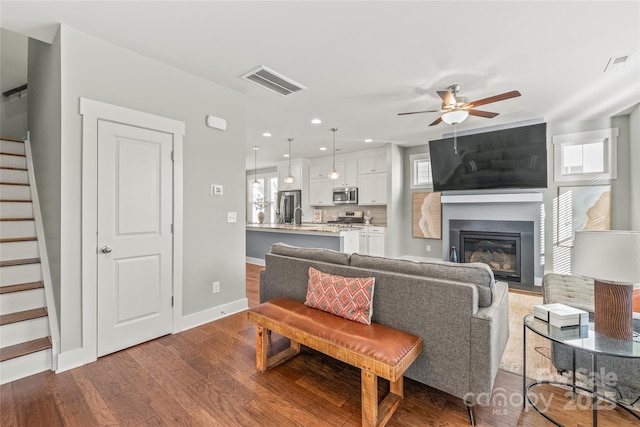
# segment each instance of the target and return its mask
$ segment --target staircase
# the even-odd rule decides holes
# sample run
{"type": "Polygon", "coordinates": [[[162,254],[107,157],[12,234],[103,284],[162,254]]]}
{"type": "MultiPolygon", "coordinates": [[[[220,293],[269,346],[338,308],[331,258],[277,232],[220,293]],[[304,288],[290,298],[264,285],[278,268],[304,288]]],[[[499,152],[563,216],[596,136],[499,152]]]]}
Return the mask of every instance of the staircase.
{"type": "Polygon", "coordinates": [[[50,321],[55,320],[55,315],[50,319],[47,302],[53,303],[48,266],[46,262],[46,251],[42,242],[43,236],[38,203],[33,176],[28,141],[0,140],[0,384],[2,384],[47,370],[53,370],[55,360],[52,342],[50,321]],[[45,291],[45,281],[49,288],[45,291]]]}

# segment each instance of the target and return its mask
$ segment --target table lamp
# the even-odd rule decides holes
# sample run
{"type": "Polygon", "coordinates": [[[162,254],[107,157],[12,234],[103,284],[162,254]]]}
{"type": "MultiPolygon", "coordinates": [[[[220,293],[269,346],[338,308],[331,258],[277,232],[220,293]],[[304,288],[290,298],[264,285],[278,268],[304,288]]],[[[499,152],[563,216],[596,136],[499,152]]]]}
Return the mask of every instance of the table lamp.
{"type": "Polygon", "coordinates": [[[576,231],[575,236],[572,257],[572,273],[594,279],[594,315],[595,331],[608,337],[630,341],[633,337],[632,301],[633,291],[633,284],[640,283],[640,231],[576,231]]]}

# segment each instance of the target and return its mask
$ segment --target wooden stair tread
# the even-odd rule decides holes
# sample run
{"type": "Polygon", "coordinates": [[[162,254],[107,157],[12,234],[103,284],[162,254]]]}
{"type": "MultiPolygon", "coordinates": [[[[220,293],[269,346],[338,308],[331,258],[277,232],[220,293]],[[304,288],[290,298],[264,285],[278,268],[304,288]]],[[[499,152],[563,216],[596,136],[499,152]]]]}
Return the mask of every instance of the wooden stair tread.
{"type": "Polygon", "coordinates": [[[14,142],[23,143],[24,143],[24,140],[21,140],[8,137],[0,137],[0,141],[14,142]]]}
{"type": "Polygon", "coordinates": [[[0,221],[35,221],[35,220],[33,217],[29,218],[24,217],[26,218],[0,218],[0,221]]]}
{"type": "Polygon", "coordinates": [[[0,243],[9,243],[20,242],[37,241],[37,237],[18,237],[14,238],[4,238],[0,239],[0,243]]]}
{"type": "Polygon", "coordinates": [[[15,202],[22,203],[32,203],[32,200],[16,199],[0,199],[0,202],[6,202],[17,203],[15,202]]]}
{"type": "Polygon", "coordinates": [[[33,309],[12,313],[5,314],[0,316],[0,326],[15,323],[22,321],[30,320],[48,316],[48,314],[46,309],[42,307],[33,309]]]}
{"type": "Polygon", "coordinates": [[[38,281],[34,282],[30,282],[11,285],[5,286],[0,287],[0,294],[3,294],[17,292],[30,290],[43,288],[44,286],[42,281],[38,281]]]}
{"type": "Polygon", "coordinates": [[[0,169],[13,170],[23,171],[27,171],[29,169],[25,168],[17,167],[1,166],[0,169]]]}
{"type": "Polygon", "coordinates": [[[40,263],[40,258],[31,258],[27,259],[20,259],[14,260],[0,261],[0,267],[15,266],[24,265],[35,264],[40,263]]]}
{"type": "Polygon", "coordinates": [[[19,157],[26,157],[26,155],[24,154],[13,153],[5,152],[0,152],[0,155],[16,156],[19,157]]]}
{"type": "Polygon", "coordinates": [[[6,182],[0,182],[0,185],[9,185],[24,186],[28,186],[31,184],[26,183],[22,183],[6,182]]]}
{"type": "Polygon", "coordinates": [[[43,337],[30,341],[10,346],[0,349],[0,362],[1,362],[40,351],[44,350],[51,349],[52,345],[49,337],[43,337]]]}

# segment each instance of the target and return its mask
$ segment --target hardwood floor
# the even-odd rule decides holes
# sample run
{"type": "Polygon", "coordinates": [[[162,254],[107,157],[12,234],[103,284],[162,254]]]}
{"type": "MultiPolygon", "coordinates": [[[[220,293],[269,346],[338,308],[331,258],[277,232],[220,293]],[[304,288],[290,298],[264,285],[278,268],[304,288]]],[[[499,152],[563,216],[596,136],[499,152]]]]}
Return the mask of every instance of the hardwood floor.
{"type": "MultiPolygon", "coordinates": [[[[242,312],[178,334],[166,336],[101,358],[96,362],[59,374],[44,372],[0,387],[1,426],[131,426],[154,425],[183,426],[360,426],[360,373],[357,369],[304,347],[299,356],[263,374],[255,370],[255,329],[242,312]]],[[[406,378],[404,400],[387,425],[391,427],[426,426],[468,426],[467,412],[462,400],[406,378]]],[[[530,408],[523,412],[521,402],[521,376],[499,370],[491,406],[478,406],[479,426],[552,426],[549,422],[530,408]]],[[[591,412],[587,410],[566,410],[557,389],[549,413],[568,426],[591,425],[591,412]]],[[[618,410],[601,412],[600,426],[617,426],[634,425],[631,417],[618,410]]],[[[259,267],[247,265],[247,295],[252,306],[258,303],[259,267]]],[[[388,382],[380,381],[380,396],[387,392],[388,382]]],[[[286,345],[285,340],[274,337],[277,347],[286,345]]]]}

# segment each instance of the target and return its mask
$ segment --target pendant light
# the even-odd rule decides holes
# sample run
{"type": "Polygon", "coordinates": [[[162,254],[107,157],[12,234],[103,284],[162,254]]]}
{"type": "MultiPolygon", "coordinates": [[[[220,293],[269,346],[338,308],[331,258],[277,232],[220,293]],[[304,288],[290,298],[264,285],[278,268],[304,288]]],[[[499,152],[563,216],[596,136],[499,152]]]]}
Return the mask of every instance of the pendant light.
{"type": "Polygon", "coordinates": [[[259,146],[253,146],[254,154],[254,179],[252,183],[253,188],[257,188],[261,185],[257,179],[257,151],[259,150],[259,146]]]}
{"type": "Polygon", "coordinates": [[[339,129],[335,128],[334,128],[329,129],[333,132],[333,166],[331,171],[330,171],[328,175],[329,179],[335,180],[339,178],[340,174],[339,173],[336,169],[335,154],[336,150],[335,145],[335,132],[339,129]]]}
{"type": "Polygon", "coordinates": [[[295,178],[291,173],[291,144],[294,139],[293,138],[289,138],[288,140],[289,144],[288,167],[288,176],[283,181],[287,184],[292,184],[295,182],[295,178]]]}

